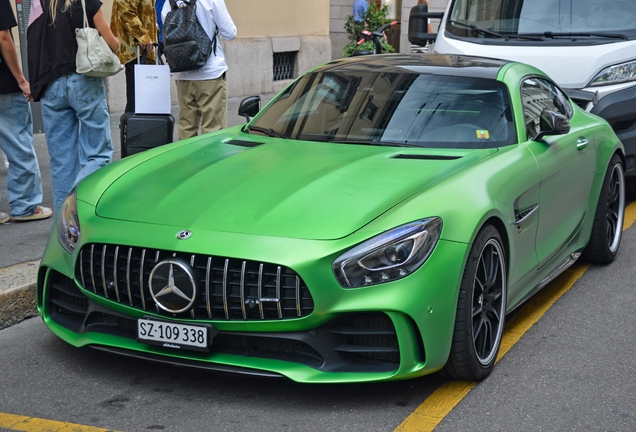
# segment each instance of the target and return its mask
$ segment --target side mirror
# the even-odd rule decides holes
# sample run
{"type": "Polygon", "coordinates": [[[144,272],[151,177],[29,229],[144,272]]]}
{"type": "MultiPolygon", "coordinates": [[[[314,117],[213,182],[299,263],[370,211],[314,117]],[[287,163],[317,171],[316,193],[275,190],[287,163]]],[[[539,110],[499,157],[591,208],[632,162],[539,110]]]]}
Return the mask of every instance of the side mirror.
{"type": "Polygon", "coordinates": [[[569,133],[571,125],[568,118],[562,114],[545,108],[540,115],[540,133],[533,139],[536,141],[542,140],[545,135],[563,135],[569,133]]]}
{"type": "Polygon", "coordinates": [[[411,8],[409,16],[408,33],[408,39],[410,43],[420,46],[425,46],[427,42],[434,42],[437,36],[437,33],[428,33],[428,27],[430,18],[443,20],[444,13],[434,13],[428,12],[428,5],[424,4],[420,4],[411,8]]]}
{"type": "Polygon", "coordinates": [[[251,121],[254,116],[260,111],[261,98],[257,95],[258,96],[250,96],[245,98],[240,102],[238,110],[238,115],[242,116],[246,118],[247,122],[251,121]]]}

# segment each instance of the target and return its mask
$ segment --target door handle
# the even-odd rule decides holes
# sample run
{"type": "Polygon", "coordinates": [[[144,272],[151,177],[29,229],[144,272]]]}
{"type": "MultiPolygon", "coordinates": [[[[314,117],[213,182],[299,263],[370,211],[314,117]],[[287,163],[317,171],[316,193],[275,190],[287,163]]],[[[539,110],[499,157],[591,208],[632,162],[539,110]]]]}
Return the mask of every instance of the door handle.
{"type": "Polygon", "coordinates": [[[585,138],[582,137],[577,139],[577,144],[576,142],[577,149],[581,152],[585,151],[587,148],[589,144],[589,140],[585,138]]]}

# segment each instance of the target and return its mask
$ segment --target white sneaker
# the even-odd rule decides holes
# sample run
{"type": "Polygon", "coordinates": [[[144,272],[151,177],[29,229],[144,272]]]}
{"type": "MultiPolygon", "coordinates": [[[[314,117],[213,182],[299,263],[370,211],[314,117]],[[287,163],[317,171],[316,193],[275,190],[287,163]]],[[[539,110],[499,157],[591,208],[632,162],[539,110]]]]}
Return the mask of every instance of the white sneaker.
{"type": "Polygon", "coordinates": [[[25,221],[29,221],[45,219],[51,217],[53,213],[51,208],[38,205],[35,210],[33,214],[24,216],[11,216],[11,220],[19,222],[25,221]]]}
{"type": "Polygon", "coordinates": [[[6,154],[2,153],[2,158],[5,168],[7,168],[8,170],[9,164],[6,154]]]}
{"type": "Polygon", "coordinates": [[[10,220],[10,216],[6,213],[2,212],[0,212],[0,224],[3,224],[9,221],[10,220]]]}

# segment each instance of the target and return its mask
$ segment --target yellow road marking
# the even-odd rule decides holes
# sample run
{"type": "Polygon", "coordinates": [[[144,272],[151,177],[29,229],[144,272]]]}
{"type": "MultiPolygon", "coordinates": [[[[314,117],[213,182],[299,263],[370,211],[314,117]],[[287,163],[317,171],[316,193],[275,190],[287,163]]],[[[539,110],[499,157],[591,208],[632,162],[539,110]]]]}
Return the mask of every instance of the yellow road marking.
{"type": "Polygon", "coordinates": [[[0,428],[19,431],[32,432],[109,432],[113,430],[57,421],[41,419],[32,417],[0,413],[0,428]]]}
{"type": "MultiPolygon", "coordinates": [[[[561,296],[567,292],[589,267],[589,264],[575,264],[530,299],[526,303],[506,324],[497,361],[501,359],[518,341],[528,329],[534,325],[561,296]]],[[[394,432],[431,432],[469,392],[478,383],[454,380],[450,380],[441,385],[396,428],[394,432]]],[[[636,219],[636,201],[626,207],[623,230],[628,229],[636,219]]]]}

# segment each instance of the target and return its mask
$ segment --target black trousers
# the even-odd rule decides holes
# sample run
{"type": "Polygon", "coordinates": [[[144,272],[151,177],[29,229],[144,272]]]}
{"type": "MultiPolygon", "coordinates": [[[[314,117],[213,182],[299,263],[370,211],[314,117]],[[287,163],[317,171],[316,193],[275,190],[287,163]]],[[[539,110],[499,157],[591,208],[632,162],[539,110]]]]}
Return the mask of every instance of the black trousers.
{"type": "Polygon", "coordinates": [[[126,97],[127,101],[125,109],[125,112],[135,112],[135,88],[134,69],[134,65],[138,63],[138,59],[137,58],[125,64],[126,88],[126,97]]]}

